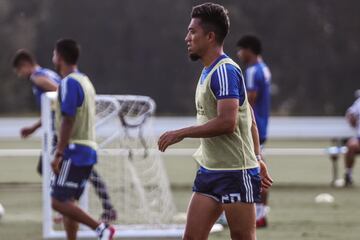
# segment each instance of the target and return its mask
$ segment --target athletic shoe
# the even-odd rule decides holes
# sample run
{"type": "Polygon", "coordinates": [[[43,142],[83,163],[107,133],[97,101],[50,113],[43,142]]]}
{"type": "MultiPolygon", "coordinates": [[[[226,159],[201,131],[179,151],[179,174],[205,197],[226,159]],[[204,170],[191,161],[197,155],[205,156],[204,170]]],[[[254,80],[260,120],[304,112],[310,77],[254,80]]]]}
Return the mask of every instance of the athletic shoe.
{"type": "Polygon", "coordinates": [[[112,240],[115,233],[115,228],[109,225],[106,225],[106,226],[101,232],[99,235],[99,240],[112,240]]]}
{"type": "Polygon", "coordinates": [[[117,213],[115,209],[111,209],[109,210],[105,210],[101,215],[100,220],[103,222],[107,223],[112,222],[116,220],[117,220],[117,213]]]}
{"type": "Polygon", "coordinates": [[[267,221],[266,217],[263,217],[256,221],[256,227],[259,228],[266,228],[268,224],[267,221]]]}

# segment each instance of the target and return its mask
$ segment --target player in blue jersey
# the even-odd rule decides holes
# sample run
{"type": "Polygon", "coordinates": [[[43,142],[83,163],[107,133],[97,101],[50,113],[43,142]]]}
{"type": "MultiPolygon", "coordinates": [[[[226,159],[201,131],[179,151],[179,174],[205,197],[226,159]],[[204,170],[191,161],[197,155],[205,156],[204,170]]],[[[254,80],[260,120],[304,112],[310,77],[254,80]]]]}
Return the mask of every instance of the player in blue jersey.
{"type": "Polygon", "coordinates": [[[80,199],[93,168],[97,161],[95,126],[95,115],[96,111],[95,102],[95,90],[89,78],[78,70],[77,63],[80,53],[80,47],[74,40],[68,39],[57,40],[54,51],[53,62],[57,70],[63,78],[58,90],[58,98],[55,104],[56,129],[58,134],[58,141],[55,152],[54,159],[51,164],[55,177],[52,181],[51,187],[52,207],[64,216],[64,225],[68,240],[75,240],[77,237],[78,223],[85,224],[96,232],[100,240],[108,240],[112,239],[115,231],[113,227],[94,219],[77,206],[76,202],[80,199]]]}
{"type": "MultiPolygon", "coordinates": [[[[270,94],[271,74],[269,69],[261,57],[262,49],[260,40],[255,35],[245,35],[237,43],[238,50],[237,54],[240,59],[246,66],[245,81],[249,102],[253,108],[259,133],[261,147],[263,147],[267,139],[267,132],[270,110],[270,94]]],[[[267,227],[267,222],[266,216],[268,209],[267,205],[268,203],[268,191],[264,190],[262,193],[262,202],[257,204],[257,227],[267,227]]]]}
{"type": "MultiPolygon", "coordinates": [[[[41,108],[41,97],[43,93],[57,90],[60,83],[61,77],[55,72],[49,69],[41,67],[37,62],[35,58],[31,53],[24,49],[19,49],[16,53],[13,60],[13,67],[18,77],[31,80],[32,88],[36,103],[39,109],[41,108]]],[[[97,172],[93,169],[89,179],[102,203],[102,206],[104,210],[100,218],[105,221],[113,221],[117,218],[117,214],[110,199],[106,185],[97,172]]],[[[26,138],[33,134],[35,131],[41,127],[41,120],[39,120],[31,126],[25,127],[21,129],[20,133],[23,138],[26,138]]],[[[42,174],[42,158],[41,155],[37,166],[37,170],[40,175],[42,174]]],[[[62,219],[57,217],[55,219],[56,223],[62,219]]]]}
{"type": "MultiPolygon", "coordinates": [[[[44,92],[56,91],[61,79],[59,75],[55,72],[51,70],[46,68],[42,68],[36,61],[34,57],[25,49],[21,49],[17,51],[13,60],[13,67],[18,77],[30,80],[32,84],[32,88],[36,103],[39,109],[41,106],[41,97],[44,92]]],[[[28,137],[41,127],[41,120],[38,120],[35,124],[25,127],[20,130],[20,134],[23,139],[28,137]]],[[[42,162],[40,156],[37,168],[38,174],[42,174],[42,162]]]]}
{"type": "Polygon", "coordinates": [[[169,146],[181,141],[185,138],[199,138],[201,143],[194,157],[200,166],[193,185],[193,194],[188,207],[185,231],[183,239],[190,240],[194,239],[201,240],[208,239],[208,235],[213,225],[223,211],[225,211],[232,239],[256,240],[255,217],[255,202],[260,201],[260,189],[270,187],[272,183],[264,162],[257,160],[255,155],[259,153],[258,135],[250,106],[247,100],[246,92],[241,71],[237,64],[222,51],[225,38],[228,33],[230,24],[227,11],[222,5],[211,3],[206,3],[194,7],[191,14],[191,19],[185,41],[187,45],[190,59],[194,61],[200,60],[204,67],[197,85],[196,95],[197,125],[164,133],[158,141],[159,151],[165,151],[169,146]]]}

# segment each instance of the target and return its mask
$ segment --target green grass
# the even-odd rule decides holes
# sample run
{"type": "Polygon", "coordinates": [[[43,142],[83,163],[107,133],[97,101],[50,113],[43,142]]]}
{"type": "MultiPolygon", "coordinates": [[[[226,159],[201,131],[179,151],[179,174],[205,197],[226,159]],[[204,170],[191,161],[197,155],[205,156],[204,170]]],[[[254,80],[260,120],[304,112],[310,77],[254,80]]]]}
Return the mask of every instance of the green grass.
{"type": "MultiPolygon", "coordinates": [[[[330,162],[326,156],[311,156],[307,157],[293,156],[268,156],[267,158],[275,183],[270,196],[271,211],[269,217],[270,228],[263,230],[259,230],[257,235],[259,240],[336,240],[359,240],[360,228],[360,188],[356,187],[349,189],[333,189],[328,186],[331,178],[331,171],[330,162]],[[313,201],[316,195],[324,192],[332,194],[336,201],[332,204],[317,204],[313,201]]],[[[41,179],[35,172],[37,157],[17,157],[7,158],[1,157],[0,162],[0,202],[4,205],[6,212],[4,219],[0,220],[0,240],[41,239],[42,228],[41,205],[41,179]]],[[[182,157],[165,157],[165,164],[173,189],[174,198],[179,211],[185,211],[191,194],[191,186],[197,166],[189,155],[182,157]]],[[[267,147],[324,147],[328,145],[328,141],[300,141],[271,141],[267,147]]],[[[14,140],[0,140],[0,148],[12,148],[16,149],[27,148],[40,148],[40,141],[20,141],[14,140]]],[[[230,239],[228,229],[223,232],[211,235],[210,240],[230,239]]],[[[196,146],[197,141],[191,140],[175,146],[187,148],[196,146]]],[[[360,169],[358,164],[355,170],[355,182],[360,184],[360,169]]]]}
{"type": "MultiPolygon", "coordinates": [[[[259,240],[296,240],[300,239],[323,240],[358,240],[360,231],[360,220],[359,216],[360,212],[360,188],[346,189],[331,189],[328,187],[274,187],[271,193],[271,211],[269,216],[270,222],[269,229],[259,230],[257,235],[259,240]],[[331,194],[335,197],[335,204],[316,204],[313,197],[322,192],[327,192],[331,194]]],[[[37,184],[28,184],[12,185],[2,184],[0,187],[0,199],[7,211],[5,218],[0,221],[0,239],[10,239],[14,240],[31,239],[41,239],[41,186],[37,184]]],[[[174,192],[174,197],[179,210],[185,211],[190,194],[190,190],[179,189],[174,192]]],[[[230,239],[228,229],[223,232],[211,235],[209,239],[213,240],[230,239]]]]}

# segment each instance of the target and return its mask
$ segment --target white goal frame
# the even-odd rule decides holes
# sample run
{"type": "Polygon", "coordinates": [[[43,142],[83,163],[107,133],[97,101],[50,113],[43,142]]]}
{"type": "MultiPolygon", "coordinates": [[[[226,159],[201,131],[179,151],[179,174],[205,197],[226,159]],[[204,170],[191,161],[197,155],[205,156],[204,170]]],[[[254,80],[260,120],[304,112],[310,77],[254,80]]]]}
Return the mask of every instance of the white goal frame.
{"type": "MultiPolygon", "coordinates": [[[[42,158],[43,176],[42,181],[43,203],[43,239],[63,239],[67,237],[64,230],[55,230],[52,215],[53,211],[51,206],[50,185],[52,172],[50,163],[52,160],[53,155],[52,151],[53,145],[54,135],[52,134],[54,130],[54,113],[52,105],[57,96],[56,92],[49,92],[42,95],[42,111],[41,118],[43,131],[42,148],[42,158]]],[[[184,231],[184,224],[174,224],[151,225],[147,224],[141,225],[137,224],[125,225],[115,225],[114,227],[117,229],[115,237],[126,238],[181,238],[184,231]]],[[[156,106],[154,101],[150,98],[146,96],[116,95],[97,95],[97,99],[111,98],[115,99],[124,98],[127,100],[138,99],[146,100],[150,106],[149,112],[152,116],[156,106]]],[[[90,239],[96,238],[95,232],[85,226],[81,226],[78,232],[78,238],[83,238],[90,239]]],[[[88,183],[79,204],[86,212],[88,208],[88,183]]],[[[222,231],[223,227],[219,224],[215,224],[212,230],[212,232],[222,231]]],[[[114,154],[119,154],[117,153],[123,149],[111,149],[114,154]]],[[[101,148],[99,153],[101,156],[101,148]]],[[[154,149],[150,149],[150,151],[154,151],[154,149]]]]}

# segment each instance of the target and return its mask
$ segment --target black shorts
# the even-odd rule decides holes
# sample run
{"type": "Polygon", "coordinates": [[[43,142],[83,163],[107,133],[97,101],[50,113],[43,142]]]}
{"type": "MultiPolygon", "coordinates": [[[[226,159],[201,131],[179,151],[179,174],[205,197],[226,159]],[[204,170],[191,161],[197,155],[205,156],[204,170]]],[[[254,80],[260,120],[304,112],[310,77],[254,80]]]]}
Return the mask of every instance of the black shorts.
{"type": "Polygon", "coordinates": [[[51,186],[52,190],[51,192],[51,196],[59,201],[79,200],[84,190],[87,181],[89,177],[93,167],[93,165],[87,166],[77,166],[73,164],[70,159],[66,160],[63,160],[59,175],[54,175],[51,182],[51,186]]]}
{"type": "Polygon", "coordinates": [[[207,170],[201,167],[198,171],[194,182],[193,189],[194,192],[197,192],[210,197],[223,204],[239,202],[250,203],[256,203],[261,201],[260,193],[261,185],[261,180],[259,170],[259,168],[248,169],[244,170],[216,171],[207,170]]]}

